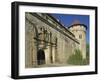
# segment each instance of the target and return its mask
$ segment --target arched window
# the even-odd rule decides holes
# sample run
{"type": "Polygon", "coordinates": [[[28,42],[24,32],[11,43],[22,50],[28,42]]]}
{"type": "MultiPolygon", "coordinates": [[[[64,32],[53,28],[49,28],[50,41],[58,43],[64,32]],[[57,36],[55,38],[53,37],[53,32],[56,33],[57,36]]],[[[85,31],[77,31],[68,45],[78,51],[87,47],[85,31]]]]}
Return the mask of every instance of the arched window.
{"type": "Polygon", "coordinates": [[[80,34],[79,37],[79,39],[82,39],[82,34],[80,34]]]}

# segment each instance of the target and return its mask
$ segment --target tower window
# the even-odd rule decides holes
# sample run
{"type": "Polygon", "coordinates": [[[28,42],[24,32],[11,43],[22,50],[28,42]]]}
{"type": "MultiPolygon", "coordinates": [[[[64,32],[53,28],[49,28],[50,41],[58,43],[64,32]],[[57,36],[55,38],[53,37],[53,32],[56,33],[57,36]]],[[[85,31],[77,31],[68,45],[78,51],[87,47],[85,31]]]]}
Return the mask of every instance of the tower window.
{"type": "Polygon", "coordinates": [[[82,35],[80,33],[79,38],[82,39],[82,35]]]}

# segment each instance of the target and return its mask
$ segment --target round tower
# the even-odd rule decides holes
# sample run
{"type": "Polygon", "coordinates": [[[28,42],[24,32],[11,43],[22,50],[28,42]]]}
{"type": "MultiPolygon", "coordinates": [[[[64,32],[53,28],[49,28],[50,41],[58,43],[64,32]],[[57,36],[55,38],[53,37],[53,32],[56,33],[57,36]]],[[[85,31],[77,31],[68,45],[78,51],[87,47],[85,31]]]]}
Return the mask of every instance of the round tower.
{"type": "Polygon", "coordinates": [[[80,24],[80,22],[76,20],[75,20],[69,28],[70,31],[74,34],[76,39],[78,40],[80,44],[79,43],[78,49],[80,49],[81,50],[83,59],[86,59],[86,32],[87,26],[83,24],[80,24]]]}

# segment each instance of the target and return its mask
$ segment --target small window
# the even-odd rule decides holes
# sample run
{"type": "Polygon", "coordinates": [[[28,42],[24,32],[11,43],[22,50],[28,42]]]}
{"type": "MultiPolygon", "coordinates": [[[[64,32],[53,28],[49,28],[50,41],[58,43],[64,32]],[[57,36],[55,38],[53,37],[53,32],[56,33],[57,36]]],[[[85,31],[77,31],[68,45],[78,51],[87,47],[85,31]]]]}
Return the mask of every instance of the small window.
{"type": "Polygon", "coordinates": [[[79,35],[79,38],[82,39],[82,35],[79,35]]]}

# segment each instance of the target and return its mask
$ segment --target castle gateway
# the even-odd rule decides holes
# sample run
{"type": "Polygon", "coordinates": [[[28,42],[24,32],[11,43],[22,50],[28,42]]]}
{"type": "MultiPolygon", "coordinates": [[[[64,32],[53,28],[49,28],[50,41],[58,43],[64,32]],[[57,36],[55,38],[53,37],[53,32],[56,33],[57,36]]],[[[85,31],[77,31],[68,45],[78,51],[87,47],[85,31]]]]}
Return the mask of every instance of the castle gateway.
{"type": "Polygon", "coordinates": [[[81,24],[78,22],[77,21],[73,23],[70,27],[66,27],[64,26],[57,20],[52,16],[50,14],[42,13],[31,13],[26,12],[25,15],[25,66],[26,68],[30,68],[40,66],[55,66],[68,65],[67,61],[70,55],[71,56],[73,54],[75,49],[80,49],[82,53],[82,58],[85,59],[86,57],[86,26],[83,24],[81,24]]]}

